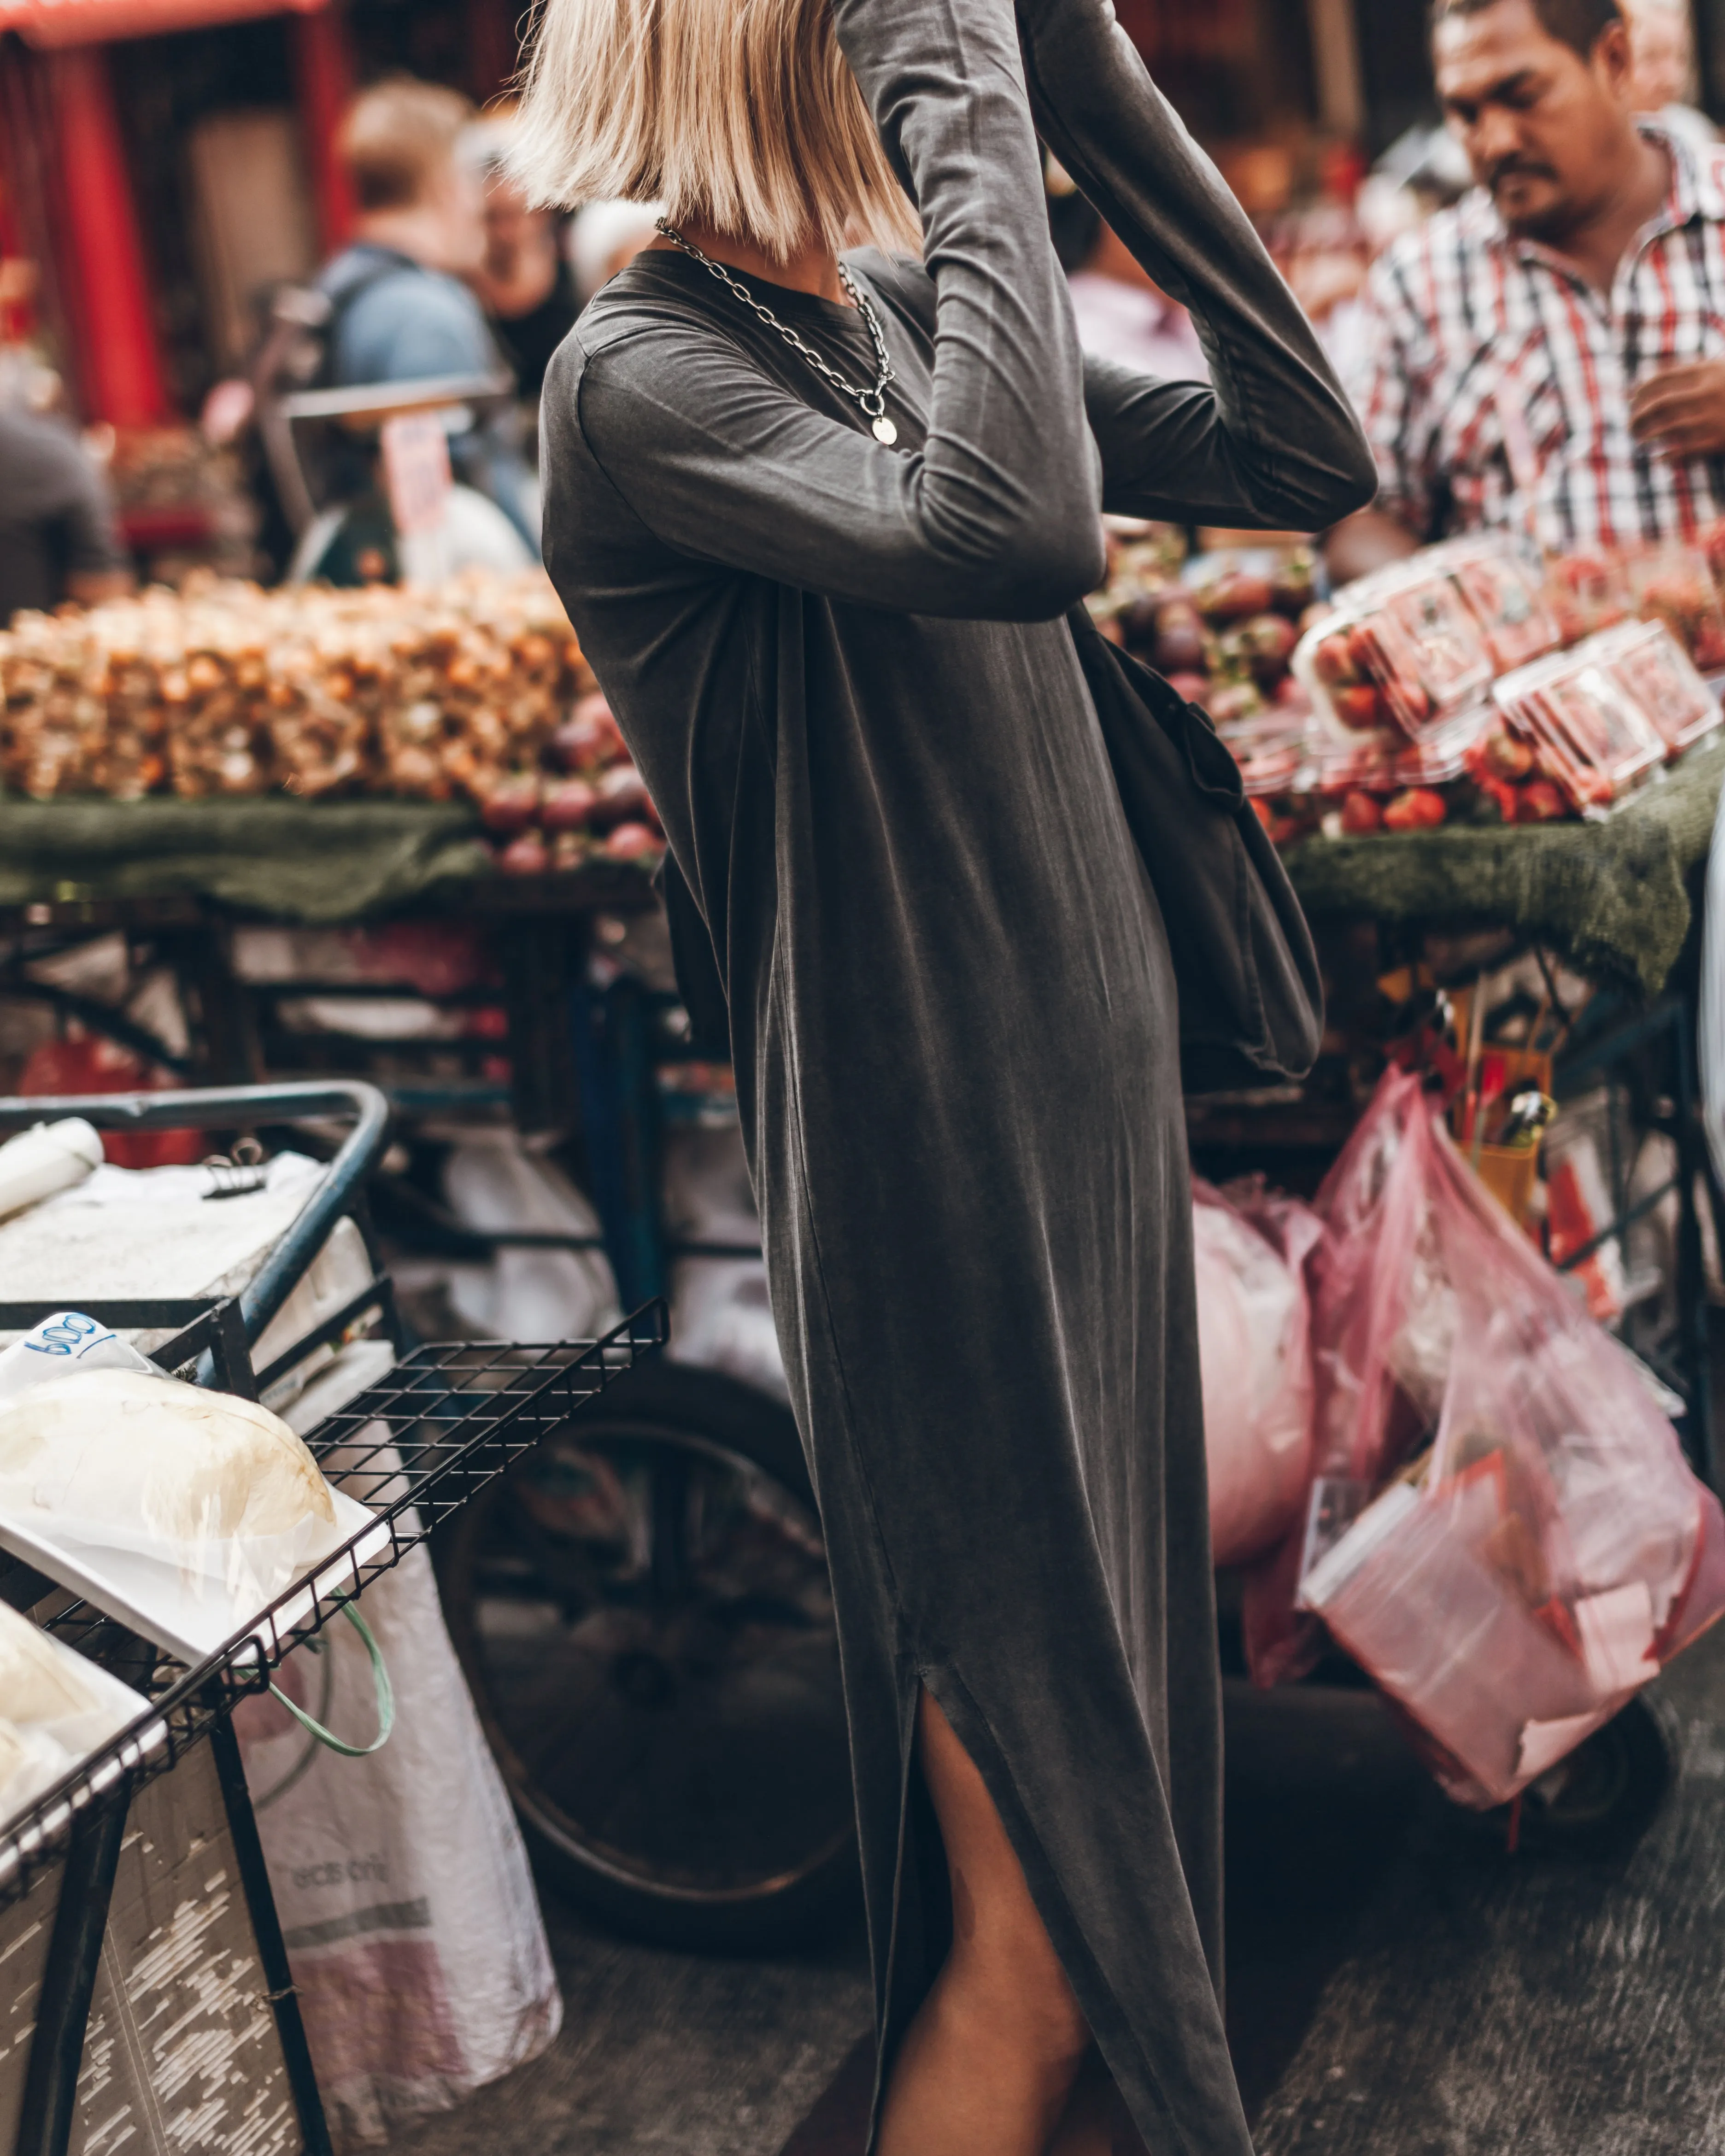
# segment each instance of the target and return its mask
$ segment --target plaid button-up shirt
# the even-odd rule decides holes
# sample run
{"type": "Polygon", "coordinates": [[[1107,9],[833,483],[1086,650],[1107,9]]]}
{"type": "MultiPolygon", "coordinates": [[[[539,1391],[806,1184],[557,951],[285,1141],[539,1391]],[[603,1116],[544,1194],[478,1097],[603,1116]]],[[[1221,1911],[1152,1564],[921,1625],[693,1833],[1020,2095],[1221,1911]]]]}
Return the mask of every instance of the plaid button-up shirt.
{"type": "Polygon", "coordinates": [[[1632,440],[1628,418],[1633,390],[1656,370],[1676,362],[1725,357],[1725,146],[1697,155],[1662,130],[1645,127],[1671,156],[1672,185],[1664,209],[1625,254],[1608,299],[1545,248],[1509,234],[1486,192],[1476,191],[1392,246],[1372,274],[1370,332],[1352,390],[1380,470],[1379,506],[1399,515],[1422,540],[1484,528],[1513,529],[1559,552],[1693,534],[1725,510],[1725,457],[1679,460],[1632,440]]]}

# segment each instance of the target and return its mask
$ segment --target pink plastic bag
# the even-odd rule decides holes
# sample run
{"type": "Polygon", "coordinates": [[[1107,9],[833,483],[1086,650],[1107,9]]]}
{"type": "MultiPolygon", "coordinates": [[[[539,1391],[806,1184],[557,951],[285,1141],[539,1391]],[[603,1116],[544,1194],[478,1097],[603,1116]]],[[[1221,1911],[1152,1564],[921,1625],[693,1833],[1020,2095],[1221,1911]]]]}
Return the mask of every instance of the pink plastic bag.
{"type": "Polygon", "coordinates": [[[1437,1426],[1446,1359],[1443,1304],[1422,1296],[1420,1284],[1430,1268],[1430,1250],[1421,1251],[1428,1147],[1405,1140],[1430,1118],[1419,1076],[1389,1070],[1316,1199],[1319,1236],[1304,1260],[1309,1292],[1315,1405],[1311,1476],[1291,1530],[1246,1578],[1243,1614],[1246,1653],[1254,1681],[1266,1686],[1306,1674],[1322,1650],[1322,1630],[1295,1607],[1312,1503],[1341,1506],[1343,1522],[1359,1512],[1388,1471],[1414,1455],[1437,1426]]]}
{"type": "Polygon", "coordinates": [[[1300,1261],[1321,1232],[1316,1216],[1296,1200],[1270,1199],[1255,1183],[1224,1193],[1194,1182],[1194,1247],[1213,1553],[1217,1565],[1241,1565],[1283,1539],[1301,1517],[1310,1479],[1312,1395],[1307,1302],[1300,1261]]]}
{"type": "Polygon", "coordinates": [[[1408,1427],[1434,1427],[1435,1444],[1421,1473],[1390,1483],[1321,1554],[1308,1535],[1300,1599],[1427,1735],[1427,1751],[1451,1796],[1481,1806],[1505,1802],[1571,1749],[1725,1609],[1725,1515],[1691,1471],[1639,1371],[1477,1184],[1415,1085],[1390,1079],[1370,1112],[1398,1129],[1394,1148],[1379,1142],[1380,1175],[1340,1183],[1330,1195],[1378,1194],[1356,1216],[1354,1233],[1374,1254],[1366,1276],[1343,1243],[1327,1245],[1319,1269],[1320,1379],[1320,1476],[1326,1465],[1376,1480],[1394,1467],[1391,1450],[1408,1427]]]}

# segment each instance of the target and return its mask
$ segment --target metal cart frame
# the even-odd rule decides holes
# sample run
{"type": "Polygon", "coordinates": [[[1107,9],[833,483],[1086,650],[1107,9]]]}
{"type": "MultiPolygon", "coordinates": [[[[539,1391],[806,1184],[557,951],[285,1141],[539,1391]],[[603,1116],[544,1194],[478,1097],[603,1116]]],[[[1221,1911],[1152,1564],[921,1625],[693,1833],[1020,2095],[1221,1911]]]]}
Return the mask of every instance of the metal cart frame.
{"type": "MultiPolygon", "coordinates": [[[[240,1698],[264,1688],[280,1659],[427,1537],[435,1524],[665,1340],[666,1313],[658,1302],[590,1344],[454,1343],[417,1348],[310,1435],[315,1455],[344,1448],[344,1483],[372,1504],[373,1522],[274,1599],[253,1623],[196,1667],[163,1679],[155,1650],[28,1566],[5,1559],[0,1595],[23,1609],[59,1599],[48,1626],[154,1694],[149,1709],[0,1832],[0,1904],[17,1899],[45,1868],[64,1866],[28,2059],[15,2156],[64,2156],[73,2128],[85,2035],[132,1791],[208,1738],[305,2147],[311,2156],[328,2156],[329,2136],[230,1713],[240,1698]]],[[[364,1183],[382,1155],[390,1115],[383,1094],[364,1082],[331,1082],[57,1099],[0,1100],[0,1132],[73,1114],[106,1129],[236,1128],[314,1116],[349,1117],[353,1126],[318,1186],[240,1296],[221,1298],[95,1301],[89,1313],[116,1327],[178,1327],[153,1357],[162,1368],[251,1398],[369,1315],[399,1348],[389,1279],[375,1267],[368,1287],[259,1372],[250,1351],[342,1217],[354,1217],[364,1235],[364,1183]]],[[[0,1304],[0,1329],[23,1329],[49,1314],[56,1304],[0,1304]]]]}

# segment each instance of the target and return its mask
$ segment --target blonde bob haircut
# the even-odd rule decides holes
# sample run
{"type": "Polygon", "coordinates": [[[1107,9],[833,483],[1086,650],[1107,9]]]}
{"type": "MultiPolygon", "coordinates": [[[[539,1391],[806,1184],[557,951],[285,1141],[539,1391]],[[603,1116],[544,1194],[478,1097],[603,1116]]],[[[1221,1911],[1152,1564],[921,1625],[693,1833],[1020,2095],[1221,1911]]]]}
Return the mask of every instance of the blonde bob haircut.
{"type": "Polygon", "coordinates": [[[854,75],[837,43],[830,0],[542,0],[509,163],[535,203],[566,207],[608,198],[660,203],[671,223],[699,221],[751,242],[778,263],[814,242],[834,249],[866,240],[890,249],[916,251],[922,238],[914,213],[889,164],[854,75]]]}

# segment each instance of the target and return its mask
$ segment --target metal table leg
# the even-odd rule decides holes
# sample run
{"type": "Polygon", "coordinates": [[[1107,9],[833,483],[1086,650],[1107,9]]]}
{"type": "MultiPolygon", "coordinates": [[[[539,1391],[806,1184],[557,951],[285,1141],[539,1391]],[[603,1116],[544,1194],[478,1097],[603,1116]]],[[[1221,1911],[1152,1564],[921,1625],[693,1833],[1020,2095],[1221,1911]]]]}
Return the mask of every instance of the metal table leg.
{"type": "Polygon", "coordinates": [[[86,2030],[128,1814],[129,1790],[92,1817],[83,1819],[74,1830],[63,1870],[59,1895],[42,1984],[23,2098],[14,2156],[65,2156],[73,2126],[86,2030]]]}
{"type": "Polygon", "coordinates": [[[306,2156],[331,2156],[328,2128],[255,1820],[238,1741],[230,1717],[223,1715],[211,1731],[209,1739],[265,1984],[300,2123],[306,2156]]]}

